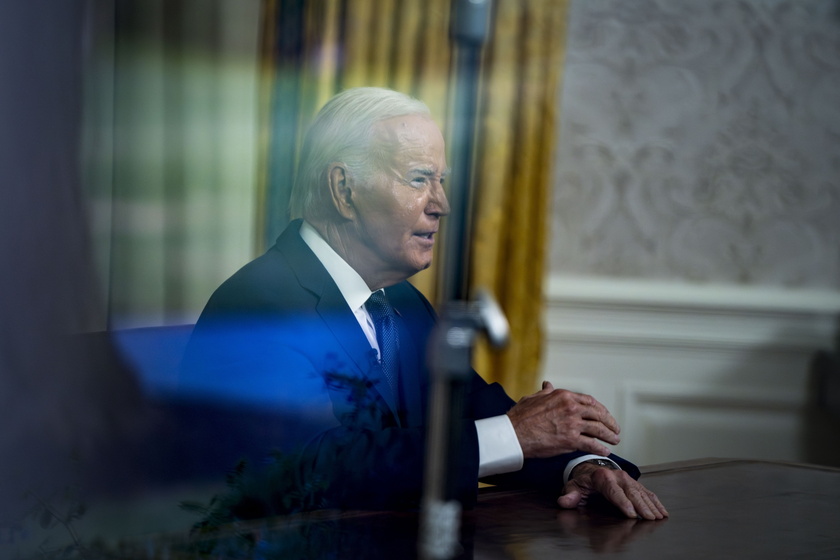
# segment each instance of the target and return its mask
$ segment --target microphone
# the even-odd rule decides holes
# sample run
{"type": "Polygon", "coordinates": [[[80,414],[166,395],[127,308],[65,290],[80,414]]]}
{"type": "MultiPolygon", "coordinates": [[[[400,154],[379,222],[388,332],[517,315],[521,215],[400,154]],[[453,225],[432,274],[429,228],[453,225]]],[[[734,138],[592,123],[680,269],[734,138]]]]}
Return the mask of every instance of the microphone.
{"type": "Polygon", "coordinates": [[[454,0],[452,7],[452,20],[450,30],[453,39],[458,43],[480,46],[484,43],[488,35],[491,9],[491,0],[454,0]]]}

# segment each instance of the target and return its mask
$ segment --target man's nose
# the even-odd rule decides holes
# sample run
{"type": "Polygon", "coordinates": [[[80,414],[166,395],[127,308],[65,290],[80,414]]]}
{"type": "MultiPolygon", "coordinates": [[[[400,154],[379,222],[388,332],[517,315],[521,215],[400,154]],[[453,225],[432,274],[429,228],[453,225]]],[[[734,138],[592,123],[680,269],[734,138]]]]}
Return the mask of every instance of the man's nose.
{"type": "Polygon", "coordinates": [[[426,213],[442,217],[448,215],[451,209],[442,184],[440,181],[433,181],[434,186],[431,191],[430,199],[426,209],[426,213]]]}

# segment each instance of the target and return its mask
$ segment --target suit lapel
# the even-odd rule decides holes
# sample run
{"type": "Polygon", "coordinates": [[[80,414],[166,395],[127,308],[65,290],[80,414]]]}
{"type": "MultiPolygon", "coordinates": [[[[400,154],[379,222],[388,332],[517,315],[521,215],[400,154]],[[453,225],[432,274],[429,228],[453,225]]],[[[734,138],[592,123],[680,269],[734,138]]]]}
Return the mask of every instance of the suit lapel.
{"type": "Polygon", "coordinates": [[[397,407],[394,401],[385,397],[378,388],[386,383],[379,367],[371,367],[373,351],[355,316],[348,306],[337,286],[321,263],[299,235],[300,221],[296,221],[290,224],[278,240],[276,247],[285,255],[301,286],[315,295],[318,300],[316,310],[320,317],[348,358],[358,374],[366,378],[372,383],[373,389],[388,407],[391,413],[397,418],[397,407]]]}

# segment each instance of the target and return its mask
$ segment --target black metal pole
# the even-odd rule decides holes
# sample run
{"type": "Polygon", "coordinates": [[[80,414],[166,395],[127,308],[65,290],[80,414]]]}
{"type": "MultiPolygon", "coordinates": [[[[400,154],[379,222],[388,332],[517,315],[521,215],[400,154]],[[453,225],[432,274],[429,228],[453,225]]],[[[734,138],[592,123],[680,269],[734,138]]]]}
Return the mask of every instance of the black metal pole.
{"type": "Polygon", "coordinates": [[[455,91],[450,114],[451,133],[449,139],[449,157],[452,162],[449,196],[451,213],[447,221],[446,243],[444,259],[444,275],[441,302],[468,300],[469,273],[469,248],[472,222],[471,218],[474,187],[474,158],[481,53],[489,31],[491,0],[454,0],[452,7],[450,33],[454,46],[454,69],[455,91]]]}
{"type": "Polygon", "coordinates": [[[429,363],[433,378],[430,397],[426,463],[419,546],[420,557],[426,560],[441,560],[454,557],[458,552],[461,506],[454,481],[449,473],[458,471],[460,452],[459,430],[452,428],[452,421],[461,418],[465,388],[472,371],[471,360],[474,339],[478,331],[486,328],[485,320],[468,305],[468,274],[474,168],[474,155],[481,49],[488,33],[491,5],[489,0],[454,0],[451,17],[451,35],[455,48],[455,93],[450,116],[451,131],[449,149],[452,172],[449,194],[451,213],[447,224],[442,295],[444,306],[441,320],[430,340],[429,363]]]}

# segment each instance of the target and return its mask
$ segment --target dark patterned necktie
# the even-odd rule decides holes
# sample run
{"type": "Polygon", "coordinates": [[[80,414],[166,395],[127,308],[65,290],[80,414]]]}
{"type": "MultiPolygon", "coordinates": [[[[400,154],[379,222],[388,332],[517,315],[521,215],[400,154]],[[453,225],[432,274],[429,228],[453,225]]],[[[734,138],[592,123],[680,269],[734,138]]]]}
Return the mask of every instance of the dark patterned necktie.
{"type": "Polygon", "coordinates": [[[365,305],[373,321],[380,350],[380,361],[385,378],[391,391],[391,397],[396,398],[397,390],[399,343],[395,313],[382,290],[378,290],[371,295],[365,305]]]}

